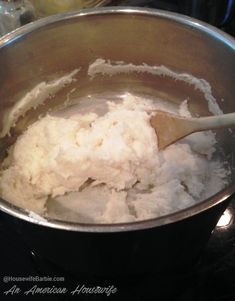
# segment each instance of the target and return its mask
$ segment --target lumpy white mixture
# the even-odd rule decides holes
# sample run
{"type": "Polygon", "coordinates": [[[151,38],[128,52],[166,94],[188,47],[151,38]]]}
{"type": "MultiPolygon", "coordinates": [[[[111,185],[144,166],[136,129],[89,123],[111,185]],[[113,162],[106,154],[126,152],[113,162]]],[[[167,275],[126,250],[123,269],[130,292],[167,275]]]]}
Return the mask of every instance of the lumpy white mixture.
{"type": "MultiPolygon", "coordinates": [[[[215,149],[216,140],[213,132],[196,133],[168,147],[162,151],[158,151],[156,135],[150,124],[151,111],[157,109],[170,110],[163,104],[127,94],[121,102],[107,102],[107,112],[101,116],[93,112],[80,114],[77,112],[68,116],[53,115],[47,115],[33,124],[18,138],[5,162],[0,178],[0,191],[3,198],[19,206],[40,214],[58,214],[63,218],[88,222],[107,223],[128,222],[156,217],[185,208],[214,194],[223,188],[226,184],[227,172],[221,161],[212,160],[215,149]]],[[[185,101],[176,113],[183,115],[189,115],[185,101]]]]}

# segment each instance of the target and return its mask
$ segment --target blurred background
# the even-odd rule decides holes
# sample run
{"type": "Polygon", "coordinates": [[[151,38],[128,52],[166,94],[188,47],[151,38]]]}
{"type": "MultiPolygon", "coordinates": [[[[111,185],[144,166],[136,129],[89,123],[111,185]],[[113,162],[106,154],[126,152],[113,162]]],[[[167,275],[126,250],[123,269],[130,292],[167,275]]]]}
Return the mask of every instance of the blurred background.
{"type": "Polygon", "coordinates": [[[2,0],[0,3],[0,35],[3,35],[18,27],[37,19],[51,15],[65,12],[87,8],[105,6],[134,6],[154,8],[177,12],[183,14],[202,20],[215,26],[231,34],[235,34],[235,0],[2,0]]]}

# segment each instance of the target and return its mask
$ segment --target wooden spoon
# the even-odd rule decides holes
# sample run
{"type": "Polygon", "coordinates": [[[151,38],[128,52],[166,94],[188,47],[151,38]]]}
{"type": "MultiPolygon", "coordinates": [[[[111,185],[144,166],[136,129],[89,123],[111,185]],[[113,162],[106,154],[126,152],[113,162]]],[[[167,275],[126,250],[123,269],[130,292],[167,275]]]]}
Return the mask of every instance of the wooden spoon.
{"type": "Polygon", "coordinates": [[[153,127],[156,133],[158,142],[158,149],[163,149],[173,143],[190,134],[195,132],[213,129],[225,127],[235,126],[235,113],[231,113],[222,115],[208,117],[192,118],[187,118],[172,114],[167,112],[161,111],[156,111],[150,119],[151,126],[153,127]]]}

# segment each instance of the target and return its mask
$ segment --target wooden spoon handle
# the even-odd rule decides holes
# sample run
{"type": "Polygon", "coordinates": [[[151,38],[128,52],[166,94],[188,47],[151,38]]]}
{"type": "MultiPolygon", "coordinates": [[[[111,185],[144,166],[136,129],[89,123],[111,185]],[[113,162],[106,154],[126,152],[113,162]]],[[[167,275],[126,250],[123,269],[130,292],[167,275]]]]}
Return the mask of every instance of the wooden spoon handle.
{"type": "Polygon", "coordinates": [[[235,113],[228,113],[228,114],[213,116],[208,117],[192,118],[191,120],[193,124],[193,131],[198,131],[207,130],[225,127],[234,126],[235,126],[235,113]]]}
{"type": "Polygon", "coordinates": [[[169,145],[186,136],[192,133],[200,131],[209,130],[225,127],[235,126],[235,113],[206,117],[194,118],[187,118],[160,111],[156,111],[154,115],[150,118],[150,123],[156,132],[158,144],[158,149],[162,149],[169,145]]]}

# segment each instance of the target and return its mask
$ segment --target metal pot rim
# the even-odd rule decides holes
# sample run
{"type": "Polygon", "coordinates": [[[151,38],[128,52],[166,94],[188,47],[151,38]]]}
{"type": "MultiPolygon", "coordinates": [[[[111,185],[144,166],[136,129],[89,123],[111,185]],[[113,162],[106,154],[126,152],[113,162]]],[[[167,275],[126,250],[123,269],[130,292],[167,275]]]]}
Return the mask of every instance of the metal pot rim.
{"type": "MultiPolygon", "coordinates": [[[[129,223],[105,224],[85,224],[61,221],[50,219],[36,218],[30,215],[28,211],[13,205],[0,198],[0,210],[19,219],[39,225],[61,230],[70,231],[75,231],[95,233],[117,232],[143,230],[160,226],[183,220],[213,207],[231,197],[235,192],[235,183],[215,195],[186,209],[163,216],[147,220],[129,223]]],[[[51,16],[37,20],[13,31],[10,33],[0,38],[0,49],[29,34],[36,30],[48,25],[62,21],[84,16],[114,14],[136,14],[157,17],[172,20],[178,23],[200,31],[220,41],[235,52],[235,40],[227,34],[216,28],[204,22],[176,13],[168,12],[161,10],[144,8],[130,7],[107,7],[105,8],[97,8],[80,10],[51,16]]]]}

